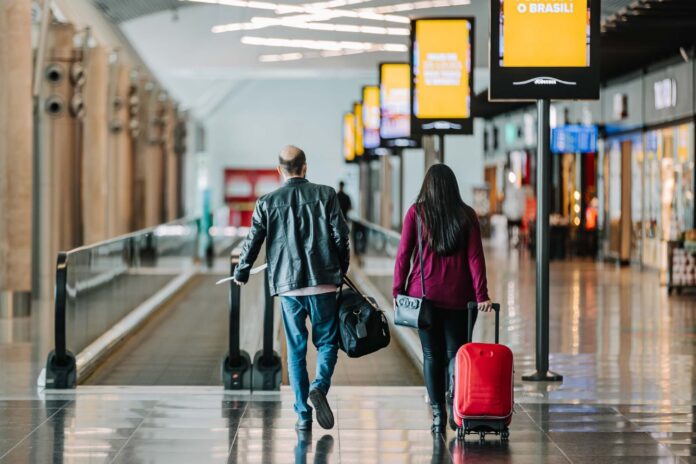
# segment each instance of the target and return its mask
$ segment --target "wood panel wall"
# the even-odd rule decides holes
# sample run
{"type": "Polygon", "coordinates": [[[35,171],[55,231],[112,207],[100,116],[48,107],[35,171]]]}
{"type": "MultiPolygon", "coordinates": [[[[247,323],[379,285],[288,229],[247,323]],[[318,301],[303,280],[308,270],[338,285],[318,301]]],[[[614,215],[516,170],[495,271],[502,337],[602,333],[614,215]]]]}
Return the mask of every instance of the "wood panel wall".
{"type": "Polygon", "coordinates": [[[41,144],[40,149],[47,152],[47,156],[41,157],[47,174],[43,177],[48,183],[48,188],[42,198],[46,203],[47,209],[44,222],[54,233],[50,234],[50,254],[53,258],[58,251],[71,249],[81,244],[81,201],[79,193],[80,175],[81,144],[76,142],[80,104],[83,99],[81,89],[82,81],[77,68],[82,66],[74,46],[75,29],[72,25],[55,23],[49,27],[47,41],[47,53],[43,67],[41,144]]]}
{"type": "Polygon", "coordinates": [[[133,158],[132,153],[133,145],[131,137],[130,124],[130,113],[128,103],[131,79],[130,74],[130,68],[117,58],[111,65],[109,80],[109,99],[108,103],[109,117],[108,128],[109,132],[108,141],[108,169],[109,175],[107,232],[110,237],[125,234],[131,230],[133,207],[133,158]]]}
{"type": "Polygon", "coordinates": [[[32,70],[31,17],[31,0],[3,0],[0,4],[0,213],[2,217],[0,221],[0,291],[31,291],[32,183],[32,103],[31,92],[32,70]]]}

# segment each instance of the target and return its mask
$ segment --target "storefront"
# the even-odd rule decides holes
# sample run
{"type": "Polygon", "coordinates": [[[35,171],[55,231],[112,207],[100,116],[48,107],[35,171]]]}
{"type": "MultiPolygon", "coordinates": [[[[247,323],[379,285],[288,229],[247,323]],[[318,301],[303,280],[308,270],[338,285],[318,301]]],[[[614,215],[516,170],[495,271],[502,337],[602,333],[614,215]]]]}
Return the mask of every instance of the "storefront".
{"type": "Polygon", "coordinates": [[[643,168],[644,187],[643,191],[642,264],[666,272],[668,261],[668,243],[679,239],[685,231],[694,227],[694,123],[693,64],[682,63],[647,74],[644,79],[644,97],[646,130],[644,134],[645,156],[643,168]]]}
{"type": "MultiPolygon", "coordinates": [[[[695,209],[696,177],[694,162],[696,141],[694,116],[696,109],[694,63],[676,59],[662,64],[647,72],[638,72],[610,82],[602,88],[601,100],[596,102],[559,102],[551,105],[551,127],[557,129],[598,126],[600,135],[595,154],[590,150],[581,154],[574,148],[557,148],[552,158],[551,179],[552,193],[551,222],[557,226],[569,225],[569,237],[573,238],[573,228],[589,226],[597,229],[599,257],[624,264],[635,264],[662,271],[667,271],[669,245],[688,230],[696,227],[695,209]]],[[[534,185],[536,119],[528,111],[520,110],[493,118],[486,125],[486,179],[490,186],[496,178],[498,191],[514,186],[534,185]]]]}
{"type": "Polygon", "coordinates": [[[643,187],[642,174],[643,159],[642,138],[642,132],[633,132],[620,135],[609,136],[605,139],[604,146],[603,173],[604,231],[603,256],[620,262],[624,264],[641,262],[642,192],[643,187]]]}
{"type": "Polygon", "coordinates": [[[599,191],[601,243],[600,256],[623,264],[640,263],[642,254],[643,188],[643,84],[641,75],[637,74],[612,83],[605,88],[602,94],[602,102],[604,126],[604,137],[600,146],[599,179],[599,191]]]}
{"type": "Polygon", "coordinates": [[[554,223],[566,225],[567,245],[575,256],[595,256],[597,251],[596,237],[597,153],[598,129],[596,125],[569,124],[552,129],[551,150],[553,154],[554,177],[553,188],[554,209],[552,211],[555,217],[554,223]]]}

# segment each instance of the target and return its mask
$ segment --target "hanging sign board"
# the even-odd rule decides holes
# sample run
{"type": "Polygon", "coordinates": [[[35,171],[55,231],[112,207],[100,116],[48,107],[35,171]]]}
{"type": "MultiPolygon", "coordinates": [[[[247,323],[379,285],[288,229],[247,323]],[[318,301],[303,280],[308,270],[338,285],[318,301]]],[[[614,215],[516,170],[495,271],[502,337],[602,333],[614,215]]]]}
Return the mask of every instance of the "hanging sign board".
{"type": "Polygon", "coordinates": [[[370,150],[377,149],[380,145],[379,127],[380,121],[380,112],[379,86],[364,86],[362,89],[362,98],[363,104],[362,109],[363,119],[363,144],[365,149],[370,150]]]}
{"type": "Polygon", "coordinates": [[[356,157],[355,148],[355,118],[353,112],[349,112],[343,114],[343,154],[346,162],[354,162],[356,157]]]}
{"type": "Polygon", "coordinates": [[[380,63],[379,68],[380,112],[380,138],[382,147],[399,148],[410,148],[419,147],[420,143],[416,140],[411,138],[410,103],[410,67],[408,63],[380,63]]]}
{"type": "Polygon", "coordinates": [[[558,154],[567,153],[597,153],[597,142],[599,135],[598,127],[595,125],[568,125],[552,129],[551,138],[551,151],[558,154]]]}
{"type": "Polygon", "coordinates": [[[599,78],[600,0],[491,0],[490,75],[489,100],[528,100],[551,99],[562,100],[599,99],[599,78]]]}
{"type": "Polygon", "coordinates": [[[452,17],[450,18],[429,18],[415,19],[411,21],[411,46],[410,50],[411,80],[411,131],[415,134],[473,134],[473,120],[471,110],[473,79],[474,18],[452,17]]]}

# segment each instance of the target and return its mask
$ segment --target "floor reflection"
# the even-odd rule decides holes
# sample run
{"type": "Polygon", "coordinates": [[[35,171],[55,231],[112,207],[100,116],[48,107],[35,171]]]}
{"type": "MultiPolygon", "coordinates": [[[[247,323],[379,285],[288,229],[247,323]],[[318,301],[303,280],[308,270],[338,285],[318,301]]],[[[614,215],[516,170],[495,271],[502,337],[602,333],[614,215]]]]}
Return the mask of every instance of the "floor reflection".
{"type": "Polygon", "coordinates": [[[330,458],[333,452],[334,446],[334,438],[330,435],[323,435],[314,445],[314,449],[312,449],[312,431],[297,431],[297,443],[294,450],[295,464],[306,464],[308,461],[308,456],[313,457],[311,461],[314,464],[326,464],[330,462],[330,458]]]}

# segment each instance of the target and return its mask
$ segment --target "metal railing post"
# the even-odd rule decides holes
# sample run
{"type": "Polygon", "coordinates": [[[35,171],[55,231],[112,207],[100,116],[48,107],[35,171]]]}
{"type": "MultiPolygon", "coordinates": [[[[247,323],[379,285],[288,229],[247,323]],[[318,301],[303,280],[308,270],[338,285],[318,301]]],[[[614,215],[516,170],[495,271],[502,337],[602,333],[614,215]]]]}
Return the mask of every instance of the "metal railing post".
{"type": "Polygon", "coordinates": [[[57,260],[54,299],[54,335],[55,349],[49,353],[46,366],[46,388],[64,389],[75,388],[77,377],[75,356],[67,348],[66,322],[67,288],[68,254],[64,252],[59,252],[57,260]]]}
{"type": "MultiPolygon", "coordinates": [[[[241,326],[240,321],[241,299],[241,288],[232,281],[229,281],[229,337],[228,354],[222,362],[221,370],[221,374],[225,390],[235,390],[250,389],[252,376],[250,356],[244,351],[240,350],[240,342],[241,326]]],[[[230,276],[234,275],[234,272],[237,265],[237,258],[234,254],[231,256],[230,271],[230,276]]]]}
{"type": "Polygon", "coordinates": [[[270,292],[268,276],[268,269],[264,276],[264,310],[263,333],[263,348],[255,354],[253,364],[253,390],[265,391],[272,390],[279,390],[282,378],[282,361],[279,355],[273,350],[274,308],[274,299],[270,292]]]}

